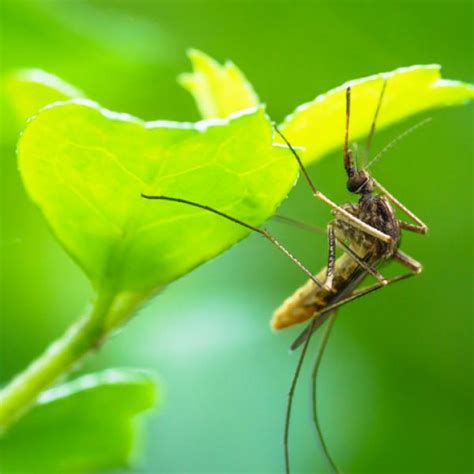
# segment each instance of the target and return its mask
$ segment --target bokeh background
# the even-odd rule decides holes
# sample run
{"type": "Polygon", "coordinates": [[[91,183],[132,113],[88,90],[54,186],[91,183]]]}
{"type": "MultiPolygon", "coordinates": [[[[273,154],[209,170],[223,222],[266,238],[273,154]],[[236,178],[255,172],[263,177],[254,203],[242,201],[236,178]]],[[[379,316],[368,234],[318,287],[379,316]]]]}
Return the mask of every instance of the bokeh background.
{"type": "MultiPolygon", "coordinates": [[[[471,1],[350,2],[151,0],[36,1],[2,0],[1,73],[34,66],[58,75],[112,110],[129,112],[145,119],[197,120],[198,115],[191,97],[175,83],[176,75],[190,68],[185,52],[188,47],[199,48],[221,61],[230,58],[245,72],[275,120],[280,120],[298,105],[347,80],[412,64],[441,63],[445,77],[473,82],[473,7],[471,1]]],[[[425,264],[425,272],[418,278],[393,286],[348,306],[341,311],[322,367],[320,383],[322,423],[331,452],[345,473],[472,473],[473,379],[472,362],[472,194],[473,124],[472,105],[432,112],[433,121],[403,141],[373,169],[380,181],[431,226],[429,236],[405,236],[403,248],[425,264]]],[[[168,287],[81,369],[85,372],[113,366],[148,367],[160,375],[160,405],[144,422],[144,440],[135,471],[148,473],[281,472],[283,464],[281,441],[286,394],[297,356],[287,350],[298,329],[277,335],[270,333],[268,321],[274,308],[306,278],[258,235],[252,237],[168,287]]],[[[1,149],[1,383],[19,371],[65,329],[84,308],[91,294],[84,276],[54,240],[40,214],[26,196],[18,174],[14,150],[19,129],[3,103],[1,149]]],[[[308,372],[304,372],[297,392],[292,438],[293,467],[299,472],[326,472],[310,425],[308,372]]],[[[321,268],[326,258],[325,238],[271,223],[267,226],[313,269],[321,268]]],[[[282,206],[281,213],[324,227],[330,211],[312,199],[303,181],[299,183],[282,206]]],[[[338,202],[346,201],[341,153],[332,154],[309,170],[321,189],[338,202]]],[[[377,134],[374,149],[378,149],[412,121],[377,134]]]]}

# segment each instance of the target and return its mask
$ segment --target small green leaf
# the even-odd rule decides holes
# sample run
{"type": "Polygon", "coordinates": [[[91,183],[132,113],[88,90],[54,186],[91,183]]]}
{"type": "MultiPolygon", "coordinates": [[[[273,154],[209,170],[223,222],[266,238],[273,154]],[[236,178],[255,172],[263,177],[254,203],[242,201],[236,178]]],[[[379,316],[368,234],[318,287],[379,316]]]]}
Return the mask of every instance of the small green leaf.
{"type": "Polygon", "coordinates": [[[54,102],[63,101],[77,98],[84,97],[83,93],[71,85],[57,77],[42,70],[36,69],[28,69],[19,71],[7,77],[5,85],[9,101],[17,116],[21,124],[36,113],[43,107],[54,102]]]}
{"type": "Polygon", "coordinates": [[[250,233],[247,229],[202,210],[171,202],[145,200],[139,194],[158,194],[187,199],[208,205],[255,225],[259,225],[274,213],[276,208],[294,184],[297,172],[294,161],[287,149],[272,144],[272,128],[263,109],[253,109],[227,120],[216,119],[197,123],[145,122],[127,115],[110,112],[89,101],[75,101],[44,108],[26,127],[18,146],[20,169],[26,188],[35,202],[39,205],[58,239],[85,271],[98,291],[127,292],[145,295],[159,288],[226,249],[250,233]]]}
{"type": "Polygon", "coordinates": [[[348,82],[328,92],[317,97],[311,102],[301,105],[285,119],[281,128],[291,143],[306,148],[303,157],[306,164],[310,164],[343,144],[345,116],[345,89],[351,84],[350,140],[355,140],[368,135],[384,81],[387,80],[386,89],[377,122],[377,129],[381,129],[411,116],[431,109],[461,104],[474,97],[474,86],[457,81],[441,79],[440,72],[441,67],[437,65],[413,66],[348,82]]]}
{"type": "Polygon", "coordinates": [[[181,85],[192,94],[203,118],[224,118],[236,112],[259,105],[259,100],[251,85],[239,69],[232,62],[228,61],[222,66],[209,56],[197,50],[190,50],[188,54],[193,66],[193,72],[180,75],[178,79],[181,85]]]}
{"type": "Polygon", "coordinates": [[[38,405],[9,430],[0,441],[0,472],[43,473],[90,472],[94,470],[126,467],[135,453],[139,449],[135,419],[138,414],[155,406],[156,394],[155,383],[150,375],[138,371],[112,369],[101,373],[90,374],[44,392],[40,397],[38,405]]]}

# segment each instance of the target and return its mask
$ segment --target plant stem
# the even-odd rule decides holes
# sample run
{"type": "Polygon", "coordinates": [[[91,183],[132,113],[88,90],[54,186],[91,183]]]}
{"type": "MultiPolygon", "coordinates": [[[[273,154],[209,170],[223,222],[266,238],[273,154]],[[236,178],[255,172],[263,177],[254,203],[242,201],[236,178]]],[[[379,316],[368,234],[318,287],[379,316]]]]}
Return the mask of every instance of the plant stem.
{"type": "Polygon", "coordinates": [[[0,433],[8,428],[13,422],[30,408],[41,392],[55,382],[58,378],[71,370],[80,360],[85,355],[99,346],[105,336],[103,323],[111,308],[114,300],[114,295],[106,294],[97,298],[89,314],[81,318],[69,328],[62,337],[49,346],[47,350],[27,368],[13,379],[0,393],[0,433]]]}

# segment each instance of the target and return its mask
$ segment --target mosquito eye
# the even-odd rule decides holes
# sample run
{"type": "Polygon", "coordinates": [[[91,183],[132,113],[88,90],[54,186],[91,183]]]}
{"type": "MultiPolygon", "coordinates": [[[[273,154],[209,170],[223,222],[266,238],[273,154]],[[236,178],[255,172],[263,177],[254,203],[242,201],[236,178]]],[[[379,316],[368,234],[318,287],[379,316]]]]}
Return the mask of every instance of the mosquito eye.
{"type": "Polygon", "coordinates": [[[362,185],[363,181],[360,180],[359,176],[355,175],[348,180],[347,185],[347,189],[351,192],[357,192],[357,191],[360,187],[362,185]]]}

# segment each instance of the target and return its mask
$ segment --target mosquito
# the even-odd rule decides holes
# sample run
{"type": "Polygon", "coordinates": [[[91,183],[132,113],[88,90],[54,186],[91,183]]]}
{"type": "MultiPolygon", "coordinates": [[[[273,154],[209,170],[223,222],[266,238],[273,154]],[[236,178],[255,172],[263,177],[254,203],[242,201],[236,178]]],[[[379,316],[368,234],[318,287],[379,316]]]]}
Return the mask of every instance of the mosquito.
{"type": "MultiPolygon", "coordinates": [[[[312,415],[322,452],[333,472],[339,471],[328,450],[323,437],[317,414],[316,393],[316,380],[323,353],[338,310],[341,306],[384,287],[419,274],[423,270],[420,263],[399,249],[402,230],[423,234],[427,234],[428,226],[384,188],[368,171],[369,167],[398,140],[419,126],[421,123],[411,128],[390,143],[367,164],[368,157],[387,83],[384,79],[365,148],[364,165],[360,170],[355,163],[353,151],[349,147],[349,132],[351,101],[351,86],[346,88],[346,107],[343,156],[348,191],[360,197],[357,202],[338,205],[316,188],[296,150],[279,129],[273,126],[293,155],[314,197],[331,207],[333,218],[327,226],[328,252],[327,265],[316,276],[299,260],[268,232],[206,205],[176,197],[142,194],[142,198],[168,201],[193,206],[220,216],[261,235],[292,261],[309,277],[308,281],[286,300],[274,313],[271,324],[277,331],[310,320],[308,325],[293,343],[291,349],[302,348],[289,390],[284,427],[283,442],[286,474],[290,474],[289,432],[294,393],[312,334],[328,320],[312,369],[312,415]],[[410,271],[387,280],[379,271],[379,266],[388,261],[397,261],[410,271]],[[378,282],[362,289],[358,288],[369,274],[378,282]],[[407,222],[396,217],[396,207],[414,222],[407,222]],[[336,259],[336,246],[342,250],[342,255],[336,259]]],[[[296,223],[290,219],[282,218],[288,223],[296,223]]],[[[296,222],[301,228],[309,226],[296,222]]]]}

